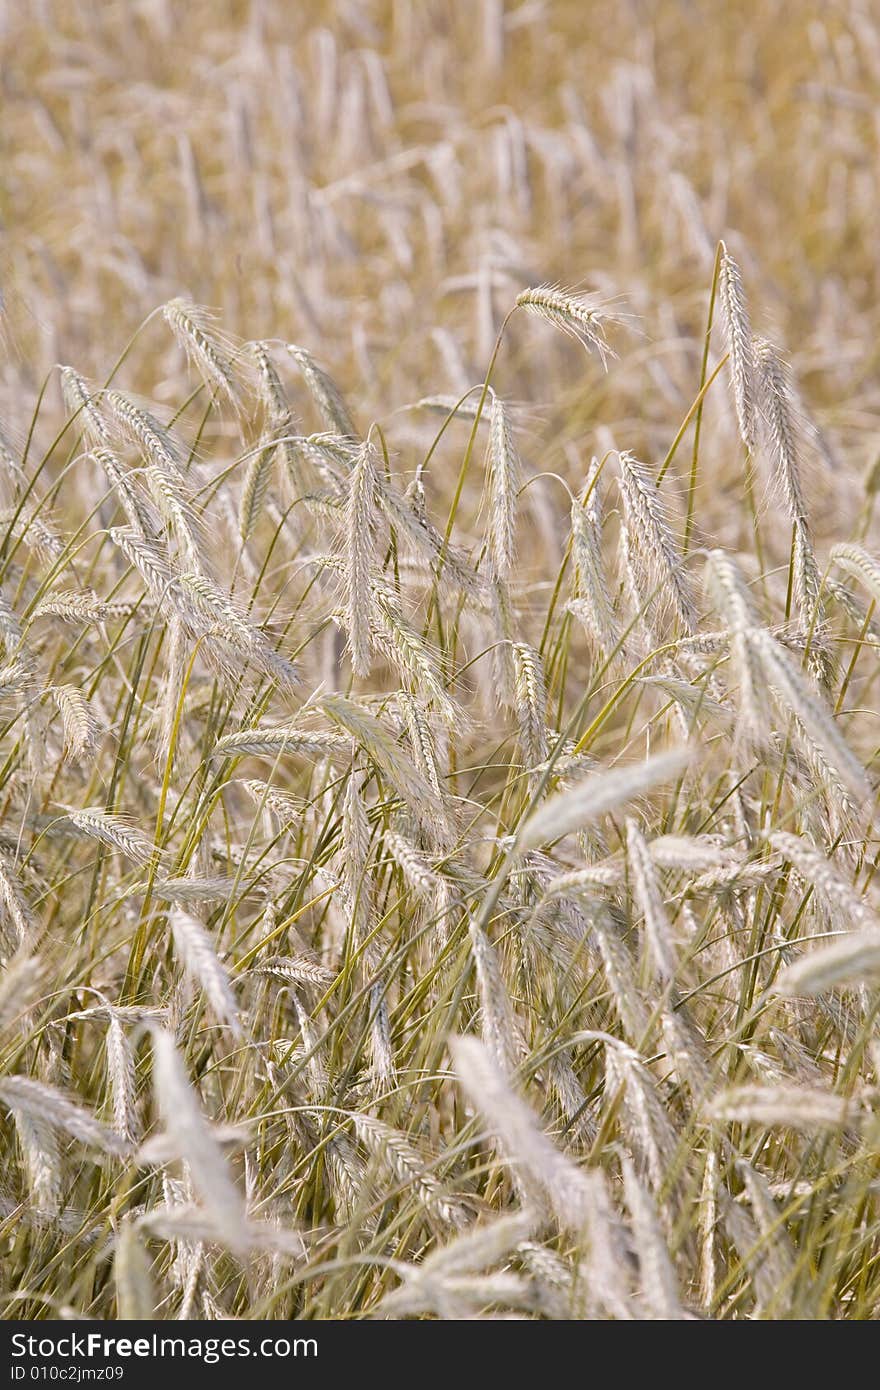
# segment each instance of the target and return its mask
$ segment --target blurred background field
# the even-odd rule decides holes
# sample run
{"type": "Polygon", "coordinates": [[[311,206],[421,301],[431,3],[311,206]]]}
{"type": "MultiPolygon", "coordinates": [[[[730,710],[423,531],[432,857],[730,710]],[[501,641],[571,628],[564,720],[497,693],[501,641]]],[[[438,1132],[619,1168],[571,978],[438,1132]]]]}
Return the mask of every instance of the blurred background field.
{"type": "MultiPolygon", "coordinates": [[[[880,81],[880,33],[873,5],[855,0],[830,5],[766,0],[596,3],[410,0],[338,4],[148,0],[96,5],[72,0],[10,0],[3,5],[0,207],[7,355],[2,367],[2,419],[12,432],[28,428],[31,399],[54,361],[100,377],[156,305],[179,293],[219,310],[224,327],[245,337],[292,339],[316,351],[349,392],[362,424],[430,393],[460,392],[481,379],[501,319],[520,288],[557,279],[621,300],[634,331],[614,339],[621,360],[608,380],[584,371],[578,353],[548,332],[544,340],[515,326],[499,367],[501,389],[535,408],[528,421],[538,451],[569,442],[595,453],[597,422],[647,457],[664,451],[694,393],[715,243],[723,235],[743,268],[757,327],[783,343],[841,470],[834,480],[835,502],[847,506],[877,448],[877,92],[880,81]]],[[[159,324],[142,331],[127,366],[128,382],[174,401],[178,360],[159,324]]]]}

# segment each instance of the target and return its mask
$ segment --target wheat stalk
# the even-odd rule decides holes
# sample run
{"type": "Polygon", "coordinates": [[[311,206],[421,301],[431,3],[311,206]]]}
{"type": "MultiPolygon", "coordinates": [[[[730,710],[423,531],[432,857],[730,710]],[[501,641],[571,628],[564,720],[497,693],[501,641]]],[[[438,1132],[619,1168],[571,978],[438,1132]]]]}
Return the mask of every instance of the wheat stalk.
{"type": "Polygon", "coordinates": [[[553,284],[546,284],[524,290],[517,297],[515,304],[544,319],[580,343],[585,349],[597,353],[604,366],[613,354],[606,341],[606,324],[616,321],[615,317],[597,296],[578,293],[553,284]]]}
{"type": "Polygon", "coordinates": [[[207,384],[223,395],[235,406],[240,406],[240,388],[236,375],[236,365],[226,343],[213,327],[212,317],[207,310],[180,297],[163,304],[162,314],[189,358],[196,364],[207,384]]]}
{"type": "Polygon", "coordinates": [[[722,242],[718,282],[718,291],[728,352],[730,359],[730,372],[739,431],[745,447],[752,452],[756,444],[756,366],[748,308],[739,267],[722,242]]]}

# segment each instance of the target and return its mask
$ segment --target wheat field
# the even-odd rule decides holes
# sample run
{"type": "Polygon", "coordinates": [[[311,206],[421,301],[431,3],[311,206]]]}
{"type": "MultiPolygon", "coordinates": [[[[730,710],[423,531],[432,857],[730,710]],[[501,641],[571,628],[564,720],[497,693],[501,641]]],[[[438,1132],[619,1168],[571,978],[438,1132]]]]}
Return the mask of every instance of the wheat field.
{"type": "Polygon", "coordinates": [[[880,1314],[880,886],[876,885],[880,651],[878,135],[880,24],[870,1],[349,0],[338,5],[277,0],[8,0],[0,6],[3,159],[0,171],[0,1304],[4,1319],[872,1319],[880,1314]]]}

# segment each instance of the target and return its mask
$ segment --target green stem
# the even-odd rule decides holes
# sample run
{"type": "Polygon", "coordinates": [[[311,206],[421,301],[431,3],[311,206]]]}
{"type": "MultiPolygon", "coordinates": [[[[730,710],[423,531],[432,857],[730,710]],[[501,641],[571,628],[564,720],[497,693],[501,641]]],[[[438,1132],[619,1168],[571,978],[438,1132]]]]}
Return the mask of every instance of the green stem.
{"type": "MultiPolygon", "coordinates": [[[[703,401],[700,397],[700,402],[697,413],[688,495],[687,513],[683,546],[683,553],[687,554],[693,524],[700,438],[701,434],[703,401]]],[[[714,311],[721,265],[722,243],[719,241],[716,251],[702,359],[700,380],[701,392],[706,378],[711,335],[714,318],[714,311]]]]}

